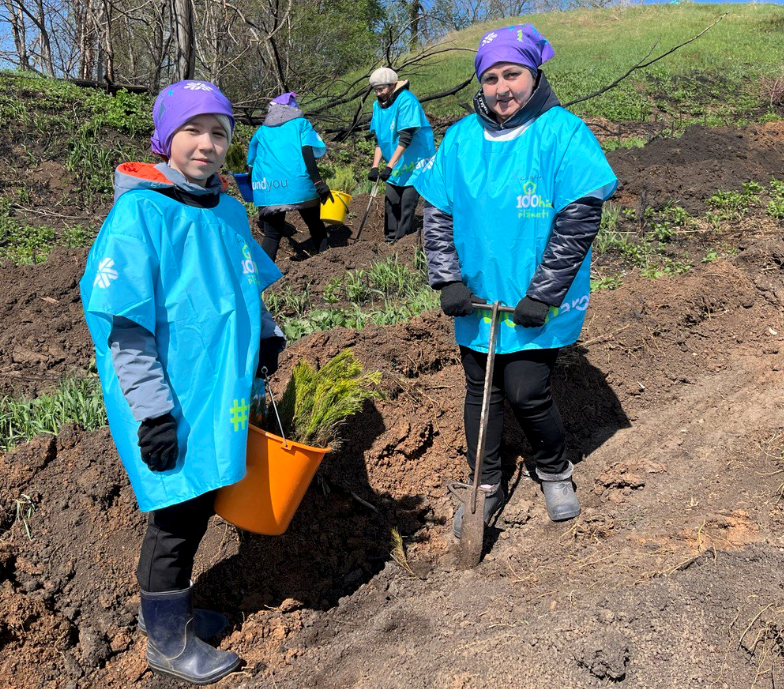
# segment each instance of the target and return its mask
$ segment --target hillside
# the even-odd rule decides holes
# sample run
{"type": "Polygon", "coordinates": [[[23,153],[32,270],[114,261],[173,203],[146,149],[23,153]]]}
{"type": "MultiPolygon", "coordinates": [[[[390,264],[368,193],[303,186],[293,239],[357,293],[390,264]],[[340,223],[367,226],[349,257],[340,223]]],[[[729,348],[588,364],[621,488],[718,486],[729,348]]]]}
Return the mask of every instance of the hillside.
{"type": "MultiPolygon", "coordinates": [[[[621,184],[605,210],[594,250],[591,299],[581,340],[562,351],[552,385],[564,418],[583,514],[565,525],[548,521],[540,487],[530,474],[531,448],[509,412],[502,451],[509,502],[488,530],[485,557],[475,571],[457,571],[447,480],[465,478],[464,377],[451,327],[426,281],[418,236],[383,244],[383,203],[375,202],[360,242],[354,236],[369,200],[363,179],[370,152],[362,140],[330,145],[326,178],[355,192],[347,223],[330,231],[330,250],[314,256],[307,229],[295,217],[278,255],[283,278],[263,296],[290,340],[272,387],[280,395],[295,363],[303,359],[319,365],[349,347],[367,369],[381,371],[380,396],[345,426],[340,450],[327,455],[287,533],[275,538],[248,534],[215,517],[198,554],[194,575],[197,604],[208,604],[231,619],[217,645],[240,653],[247,664],[216,686],[240,689],[588,689],[615,686],[625,689],[774,687],[784,672],[784,593],[780,582],[784,560],[784,420],[784,126],[782,106],[765,104],[759,89],[782,65],[780,7],[680,5],[544,15],[534,21],[557,45],[552,78],[574,96],[643,56],[661,30],[663,47],[692,36],[728,8],[732,13],[706,36],[657,66],[660,82],[641,74],[621,91],[584,106],[621,184]],[[652,107],[644,123],[625,119],[643,102],[652,107]]],[[[148,157],[149,97],[107,94],[30,76],[0,75],[0,453],[0,686],[16,689],[174,689],[183,685],[148,672],[137,617],[139,601],[134,569],[145,524],[107,428],[78,287],[90,245],[112,203],[112,169],[122,159],[148,157]]],[[[454,117],[457,100],[427,108],[434,119],[454,117]]],[[[473,43],[484,29],[475,26],[458,40],[473,43]]],[[[422,71],[420,84],[436,88],[435,74],[422,71]]],[[[259,237],[252,205],[247,207],[253,231],[259,237]]]]}
{"type": "MultiPolygon", "coordinates": [[[[529,15],[507,20],[508,24],[532,22],[555,48],[556,56],[545,65],[549,80],[563,102],[579,98],[607,86],[648,55],[655,57],[697,35],[723,14],[728,15],[702,37],[646,69],[638,71],[614,90],[572,108],[577,115],[620,122],[674,121],[678,128],[692,123],[713,124],[735,124],[769,118],[772,81],[784,77],[781,37],[784,33],[784,13],[780,6],[760,4],[705,4],[683,3],[676,5],[643,5],[529,15]]],[[[401,73],[402,77],[411,79],[413,92],[422,95],[437,93],[461,82],[473,73],[473,54],[482,35],[495,26],[486,23],[449,35],[439,42],[438,48],[458,48],[462,50],[438,56],[401,73]]],[[[475,81],[455,96],[430,103],[426,111],[439,118],[452,119],[466,113],[460,104],[469,103],[477,86],[475,81]]]]}

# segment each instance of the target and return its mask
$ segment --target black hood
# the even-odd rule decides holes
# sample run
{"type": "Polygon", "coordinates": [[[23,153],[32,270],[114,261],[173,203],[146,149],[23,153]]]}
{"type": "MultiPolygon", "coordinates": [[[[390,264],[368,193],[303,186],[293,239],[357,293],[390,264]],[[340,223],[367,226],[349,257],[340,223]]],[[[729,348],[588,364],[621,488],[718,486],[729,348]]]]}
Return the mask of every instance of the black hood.
{"type": "Polygon", "coordinates": [[[560,105],[560,101],[552,89],[544,73],[540,70],[537,76],[537,81],[531,97],[528,101],[519,111],[503,124],[498,122],[489,107],[484,96],[481,87],[474,97],[473,102],[475,111],[485,129],[497,131],[514,129],[535,119],[550,109],[560,105]]]}

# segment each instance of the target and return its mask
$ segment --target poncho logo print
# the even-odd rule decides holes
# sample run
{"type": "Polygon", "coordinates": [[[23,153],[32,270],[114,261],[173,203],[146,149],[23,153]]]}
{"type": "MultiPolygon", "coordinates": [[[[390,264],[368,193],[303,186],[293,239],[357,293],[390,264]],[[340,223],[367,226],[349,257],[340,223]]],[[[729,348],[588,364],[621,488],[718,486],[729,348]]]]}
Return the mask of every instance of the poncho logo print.
{"type": "Polygon", "coordinates": [[[269,189],[275,189],[286,188],[288,185],[288,179],[273,180],[269,181],[264,177],[259,181],[253,182],[252,186],[253,190],[260,190],[265,191],[269,189]]]}
{"type": "Polygon", "coordinates": [[[114,269],[115,261],[111,258],[104,258],[99,264],[96,276],[93,285],[105,289],[110,285],[112,281],[116,280],[119,276],[118,272],[114,269]]]}
{"type": "Polygon", "coordinates": [[[248,283],[258,285],[257,267],[252,258],[250,247],[245,243],[242,248],[242,252],[244,259],[242,263],[243,274],[247,276],[248,283]]]}
{"type": "Polygon", "coordinates": [[[535,182],[529,180],[523,184],[523,193],[516,197],[518,213],[518,218],[534,219],[547,217],[548,210],[553,208],[552,201],[544,199],[541,195],[536,194],[536,190],[537,186],[535,182]]]}

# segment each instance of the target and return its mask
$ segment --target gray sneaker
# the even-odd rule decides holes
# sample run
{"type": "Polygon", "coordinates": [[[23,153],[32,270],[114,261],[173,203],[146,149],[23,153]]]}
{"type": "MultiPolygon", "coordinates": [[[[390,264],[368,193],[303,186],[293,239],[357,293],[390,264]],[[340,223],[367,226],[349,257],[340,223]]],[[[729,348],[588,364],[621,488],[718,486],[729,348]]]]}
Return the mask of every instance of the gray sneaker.
{"type": "Polygon", "coordinates": [[[575,493],[572,478],[556,481],[542,480],[541,484],[545,499],[547,511],[550,519],[555,522],[567,520],[577,517],[581,511],[580,503],[575,493]]]}
{"type": "MultiPolygon", "coordinates": [[[[480,489],[485,493],[484,512],[484,523],[488,525],[492,518],[503,506],[505,502],[505,494],[500,483],[496,484],[481,484],[480,489]]],[[[455,513],[453,520],[453,530],[455,537],[460,538],[462,531],[462,523],[465,506],[462,502],[455,513]]],[[[466,496],[470,495],[470,491],[466,491],[466,496]]]]}

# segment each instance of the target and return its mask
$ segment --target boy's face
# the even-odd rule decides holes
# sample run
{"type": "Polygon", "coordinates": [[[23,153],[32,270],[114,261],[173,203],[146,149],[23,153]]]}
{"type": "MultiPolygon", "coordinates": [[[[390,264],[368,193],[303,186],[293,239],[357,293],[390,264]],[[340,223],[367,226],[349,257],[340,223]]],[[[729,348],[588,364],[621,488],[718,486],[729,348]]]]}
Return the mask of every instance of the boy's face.
{"type": "Polygon", "coordinates": [[[204,186],[211,175],[221,167],[225,159],[229,143],[226,133],[214,115],[205,114],[194,117],[176,131],[172,138],[169,165],[183,174],[188,182],[204,186]]]}

